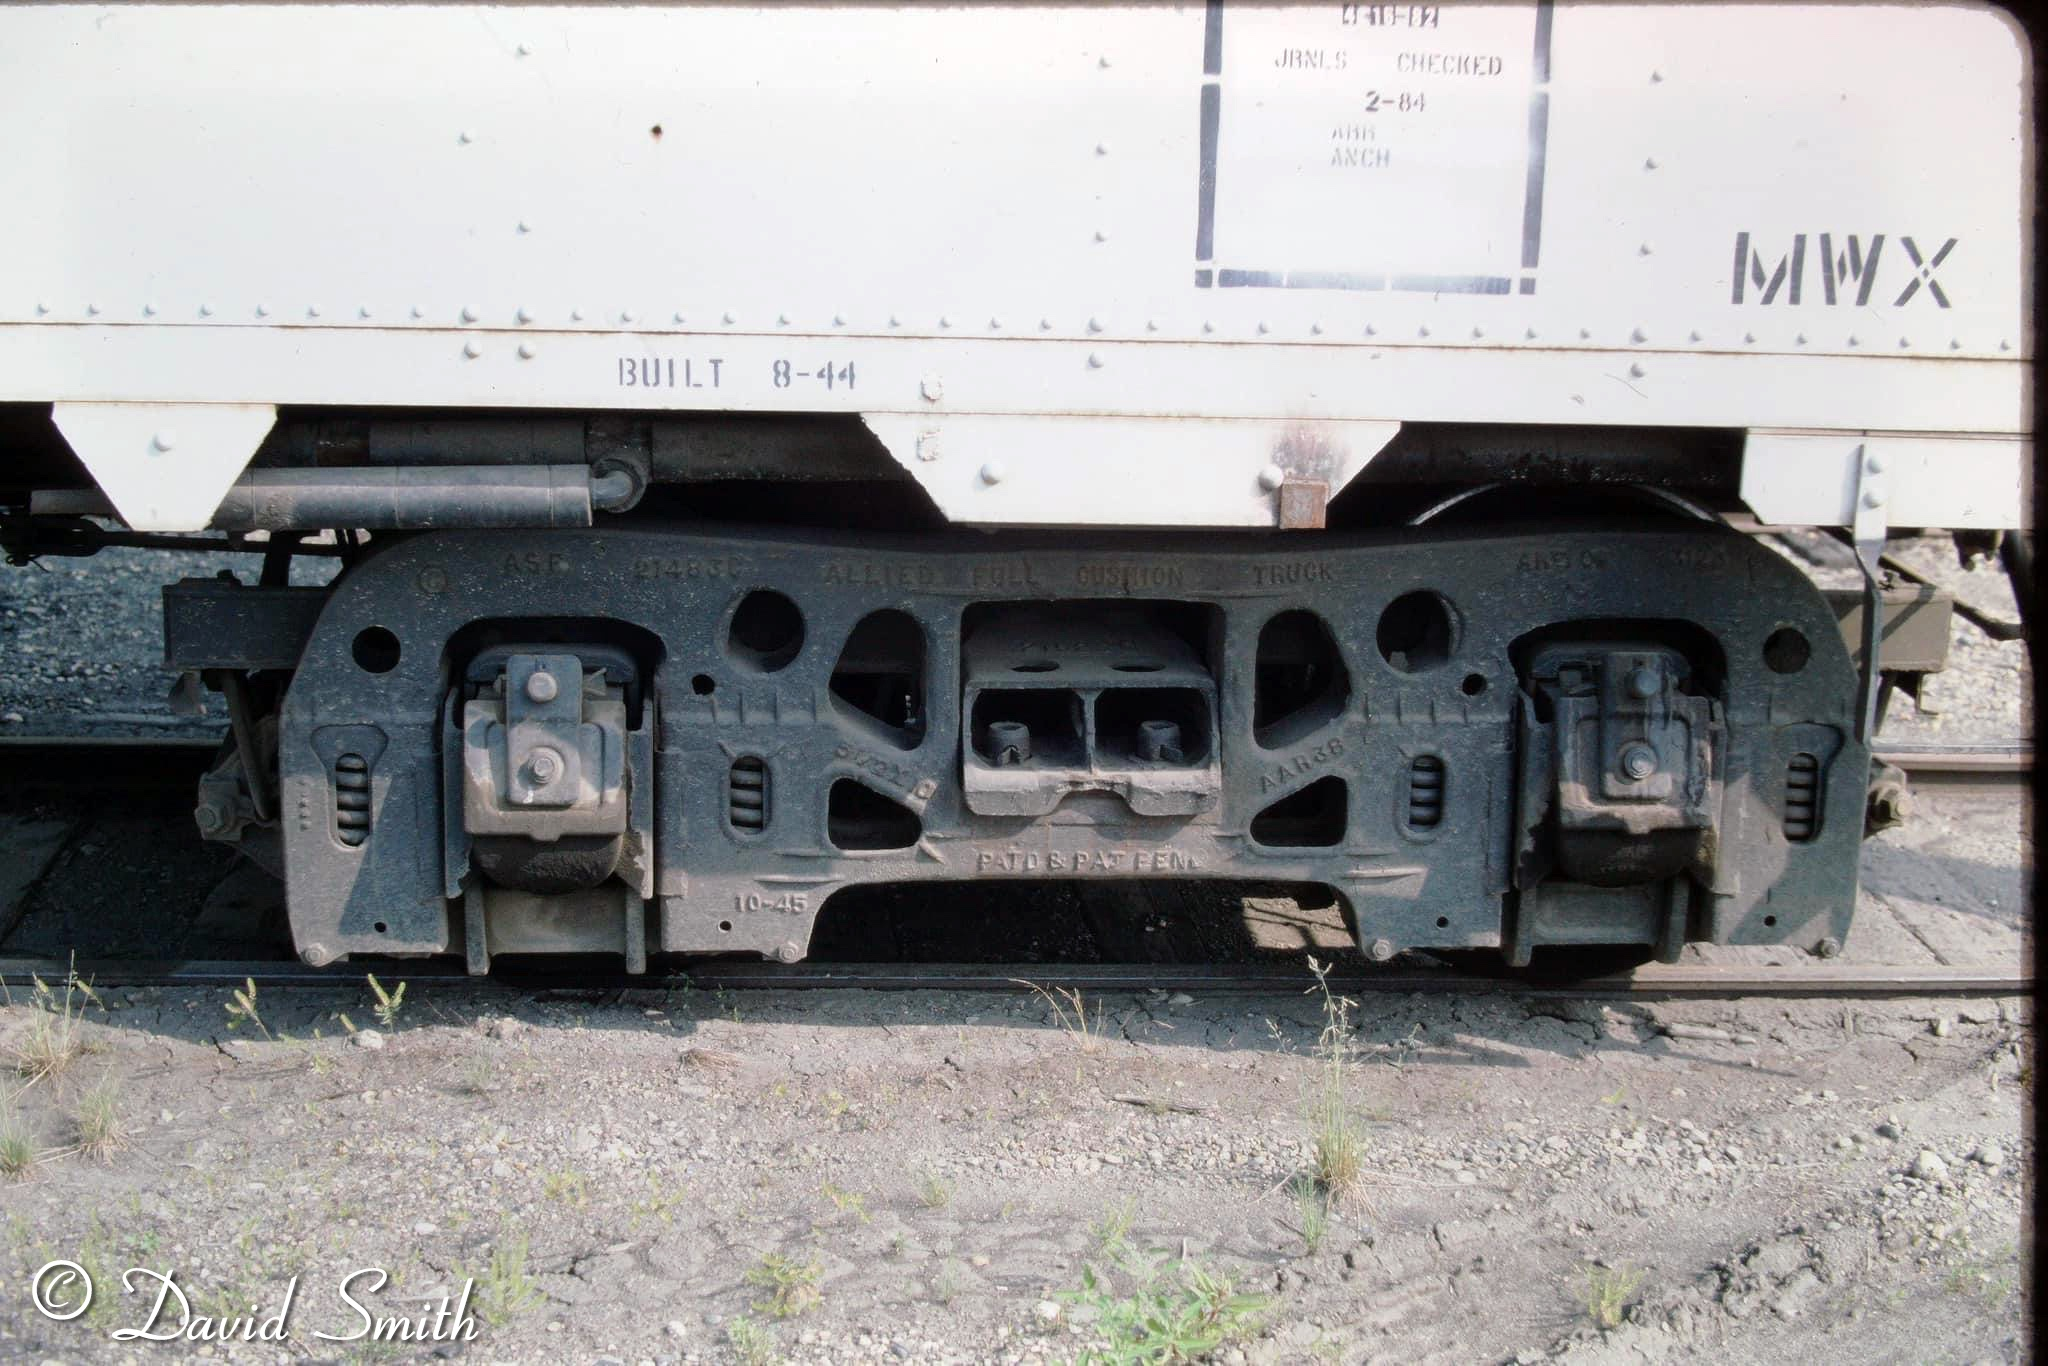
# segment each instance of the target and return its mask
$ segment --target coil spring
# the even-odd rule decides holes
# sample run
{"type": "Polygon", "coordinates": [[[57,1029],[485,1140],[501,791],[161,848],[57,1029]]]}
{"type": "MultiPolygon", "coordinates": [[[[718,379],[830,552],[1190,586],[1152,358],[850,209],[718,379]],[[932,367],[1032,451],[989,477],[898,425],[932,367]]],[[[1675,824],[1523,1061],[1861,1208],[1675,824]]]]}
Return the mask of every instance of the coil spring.
{"type": "Polygon", "coordinates": [[[342,844],[351,847],[361,846],[367,839],[370,828],[370,777],[368,762],[359,754],[347,753],[337,757],[334,766],[334,783],[337,835],[342,844]]]}
{"type": "Polygon", "coordinates": [[[768,769],[760,757],[744,756],[732,762],[728,776],[730,822],[737,829],[755,832],[764,829],[768,818],[768,769]]]}
{"type": "Polygon", "coordinates": [[[1783,823],[1783,833],[1789,842],[1809,842],[1817,834],[1820,791],[1820,767],[1816,755],[1802,752],[1792,756],[1787,768],[1783,823]]]}
{"type": "Polygon", "coordinates": [[[1442,819],[1447,768],[1442,758],[1434,755],[1421,755],[1411,762],[1409,779],[1408,822],[1411,829],[1433,829],[1442,819]]]}

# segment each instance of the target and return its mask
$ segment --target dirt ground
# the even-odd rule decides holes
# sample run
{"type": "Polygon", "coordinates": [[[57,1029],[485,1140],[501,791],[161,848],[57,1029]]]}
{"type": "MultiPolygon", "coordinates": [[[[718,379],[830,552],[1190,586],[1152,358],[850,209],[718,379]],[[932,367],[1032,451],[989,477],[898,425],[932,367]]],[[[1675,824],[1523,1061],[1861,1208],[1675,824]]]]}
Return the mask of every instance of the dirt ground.
{"type": "MultiPolygon", "coordinates": [[[[1225,1362],[2030,1361],[2034,1062],[2031,1003],[2017,1000],[1649,1002],[1507,995],[1367,995],[1333,1045],[1318,996],[1173,993],[1060,1001],[1035,993],[547,992],[419,979],[381,1021],[371,986],[313,990],[104,988],[96,1005],[11,982],[0,1015],[0,1216],[0,1359],[34,1361],[1013,1362],[1077,1360],[1144,1306],[1225,1362]],[[282,1343],[115,1340],[150,1323],[155,1276],[181,1287],[154,1329],[275,1317],[297,1277],[282,1343]],[[341,1341],[364,1327],[343,1289],[372,1314],[428,1331],[444,1298],[474,1318],[473,1341],[341,1341]],[[1333,1203],[1305,1185],[1346,1137],[1356,1140],[1357,1180],[1333,1203]]],[[[191,842],[185,797],[0,803],[0,953],[207,953],[263,899],[225,851],[191,842]]],[[[2030,957],[2029,851],[2015,807],[1943,797],[1865,847],[1863,896],[1843,961],[2009,965],[2030,957]]],[[[112,578],[0,575],[0,728],[76,734],[113,708],[116,730],[171,732],[142,619],[159,571],[131,560],[112,578]],[[73,634],[97,622],[110,643],[87,659],[73,634]]],[[[1958,624],[1956,667],[1929,690],[1940,716],[1897,707],[1888,737],[1925,742],[2013,740],[2024,733],[2024,653],[1958,624]]],[[[1002,950],[1100,933],[1103,910],[991,888],[953,920],[1045,918],[1002,950]]],[[[1941,546],[1902,548],[1998,613],[2002,580],[1941,565],[1941,546]]],[[[1693,950],[1701,961],[1792,961],[1787,950],[1693,950]]]]}

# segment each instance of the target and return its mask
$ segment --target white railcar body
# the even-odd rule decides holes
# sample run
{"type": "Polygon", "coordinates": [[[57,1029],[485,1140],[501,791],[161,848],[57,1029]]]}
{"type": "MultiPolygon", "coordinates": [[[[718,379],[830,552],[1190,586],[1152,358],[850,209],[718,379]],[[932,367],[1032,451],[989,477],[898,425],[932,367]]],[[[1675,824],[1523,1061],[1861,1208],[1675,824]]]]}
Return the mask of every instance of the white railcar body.
{"type": "Polygon", "coordinates": [[[1717,427],[1751,433],[1743,496],[1771,520],[1842,524],[1865,442],[1953,455],[1910,461],[1884,490],[1893,524],[2019,525],[2033,343],[2024,307],[2031,73],[2015,25],[1991,8],[1857,5],[1252,4],[1113,6],[35,5],[0,10],[0,398],[45,403],[114,506],[137,529],[202,527],[263,434],[249,416],[282,405],[859,413],[951,520],[974,523],[1276,525],[1279,477],[1303,471],[1341,489],[1405,422],[1717,427]]]}

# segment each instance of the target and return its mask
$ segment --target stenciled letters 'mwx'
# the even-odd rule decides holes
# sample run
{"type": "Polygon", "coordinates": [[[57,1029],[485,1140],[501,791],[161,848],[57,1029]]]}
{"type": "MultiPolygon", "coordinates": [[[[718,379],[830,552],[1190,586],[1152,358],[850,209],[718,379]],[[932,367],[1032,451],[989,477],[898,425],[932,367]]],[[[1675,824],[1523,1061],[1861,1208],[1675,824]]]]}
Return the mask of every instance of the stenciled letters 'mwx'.
{"type": "MultiPolygon", "coordinates": [[[[1756,303],[1767,305],[1780,300],[1795,306],[1801,303],[1807,257],[1808,234],[1794,234],[1790,250],[1778,258],[1774,266],[1767,266],[1764,256],[1753,247],[1749,231],[1736,233],[1731,303],[1740,305],[1752,292],[1756,303]]],[[[1823,233],[1817,235],[1823,303],[1851,302],[1859,306],[1869,303],[1887,240],[1884,234],[1871,235],[1866,246],[1858,236],[1823,233]]],[[[1950,301],[1934,274],[1958,243],[1951,237],[1929,256],[1925,255],[1912,236],[1902,236],[1897,241],[1914,272],[1891,306],[1903,306],[1924,287],[1939,308],[1950,308],[1950,301]]]]}

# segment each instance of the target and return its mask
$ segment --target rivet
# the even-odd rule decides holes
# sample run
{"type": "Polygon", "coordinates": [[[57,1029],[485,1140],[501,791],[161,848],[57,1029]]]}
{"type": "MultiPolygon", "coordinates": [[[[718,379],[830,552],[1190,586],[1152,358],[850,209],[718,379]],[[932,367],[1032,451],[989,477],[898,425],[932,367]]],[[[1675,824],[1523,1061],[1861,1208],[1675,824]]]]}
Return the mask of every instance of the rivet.
{"type": "Polygon", "coordinates": [[[531,229],[529,223],[524,220],[520,220],[516,226],[516,231],[521,234],[525,234],[530,233],[531,229]]]}
{"type": "Polygon", "coordinates": [[[1313,322],[1309,330],[1312,335],[1321,335],[1323,332],[1323,328],[1320,322],[1313,322]]]}
{"type": "Polygon", "coordinates": [[[1100,318],[1092,317],[1088,320],[1087,327],[1088,331],[1095,333],[1101,333],[1104,329],[1104,325],[1100,318]]]}
{"type": "Polygon", "coordinates": [[[52,310],[47,301],[38,301],[35,306],[35,310],[38,315],[46,315],[52,310]]]}
{"type": "Polygon", "coordinates": [[[1109,145],[1105,142],[1100,142],[1095,146],[1095,151],[1098,156],[1105,156],[1109,154],[1109,145]]]}
{"type": "Polygon", "coordinates": [[[1269,333],[1269,326],[1265,321],[1261,320],[1256,325],[1257,332],[1262,335],[1269,333]]]}
{"type": "Polygon", "coordinates": [[[993,485],[1000,483],[1005,476],[1006,470],[1000,461],[992,460],[987,462],[980,468],[979,476],[983,483],[993,485]]]}
{"type": "Polygon", "coordinates": [[[1631,331],[1631,341],[1634,343],[1644,343],[1647,339],[1646,335],[1642,329],[1638,328],[1631,331]]]}
{"type": "Polygon", "coordinates": [[[1643,378],[1646,372],[1643,367],[1638,363],[1632,363],[1629,368],[1629,375],[1633,378],[1643,378]]]}
{"type": "Polygon", "coordinates": [[[168,452],[172,450],[177,442],[174,431],[166,429],[155,433],[152,440],[153,447],[160,452],[168,452]]]}
{"type": "Polygon", "coordinates": [[[309,305],[307,309],[307,316],[310,318],[318,318],[321,314],[320,308],[316,305],[309,305]]]}
{"type": "Polygon", "coordinates": [[[790,320],[786,314],[777,314],[777,326],[788,326],[790,320]]]}
{"type": "Polygon", "coordinates": [[[1475,326],[1472,330],[1472,335],[1474,339],[1478,339],[1482,338],[1484,334],[1482,328],[1475,326]]]}
{"type": "Polygon", "coordinates": [[[672,319],[675,324],[682,324],[686,322],[685,314],[680,310],[673,312],[672,319]]]}
{"type": "Polygon", "coordinates": [[[1899,345],[1902,349],[1910,347],[1910,340],[1902,336],[1899,340],[1899,345]]]}
{"type": "Polygon", "coordinates": [[[1430,336],[1430,330],[1426,324],[1418,328],[1418,337],[1426,338],[1430,336]]]}
{"type": "Polygon", "coordinates": [[[1801,333],[1795,336],[1795,343],[1799,345],[1803,345],[1807,343],[1807,338],[1805,334],[1801,333]]]}
{"type": "Polygon", "coordinates": [[[1591,335],[1590,329],[1582,328],[1579,331],[1579,338],[1582,340],[1590,339],[1591,335]]]}
{"type": "Polygon", "coordinates": [[[462,144],[470,144],[473,140],[473,136],[471,132],[465,129],[458,133],[458,142],[462,144]]]}
{"type": "Polygon", "coordinates": [[[900,326],[900,319],[896,314],[891,314],[888,319],[888,326],[893,327],[891,328],[900,326]]]}
{"type": "Polygon", "coordinates": [[[363,305],[358,308],[358,317],[362,319],[369,319],[372,315],[372,309],[367,305],[363,305]]]}
{"type": "Polygon", "coordinates": [[[1375,326],[1371,324],[1367,324],[1364,329],[1365,336],[1372,336],[1376,335],[1376,330],[1375,326]]]}
{"type": "Polygon", "coordinates": [[[464,305],[460,311],[460,319],[466,323],[472,323],[478,320],[478,314],[474,306],[464,305]]]}
{"type": "Polygon", "coordinates": [[[736,320],[735,314],[729,311],[722,314],[722,320],[724,324],[729,325],[733,324],[736,320]]]}
{"type": "Polygon", "coordinates": [[[950,328],[952,323],[949,315],[941,315],[938,321],[938,325],[942,328],[950,328]]]}
{"type": "Polygon", "coordinates": [[[1866,488],[1863,497],[1864,506],[1873,509],[1881,508],[1886,500],[1886,491],[1882,485],[1866,488]]]}
{"type": "Polygon", "coordinates": [[[919,460],[926,462],[935,462],[943,456],[943,450],[939,433],[933,429],[919,433],[916,450],[919,460]]]}
{"type": "Polygon", "coordinates": [[[940,377],[935,374],[928,374],[920,382],[920,394],[926,401],[935,403],[941,400],[943,391],[940,377]]]}
{"type": "Polygon", "coordinates": [[[1090,352],[1087,358],[1087,364],[1089,368],[1101,368],[1104,363],[1103,358],[1100,353],[1094,352],[1090,352]]]}
{"type": "Polygon", "coordinates": [[[424,317],[424,308],[419,304],[416,303],[411,306],[409,311],[412,318],[417,319],[424,317]]]}
{"type": "Polygon", "coordinates": [[[1204,320],[1201,326],[1201,330],[1206,334],[1213,333],[1214,329],[1212,321],[1204,320]]]}
{"type": "Polygon", "coordinates": [[[629,324],[636,321],[636,315],[634,311],[630,309],[621,310],[620,317],[620,322],[629,324]]]}
{"type": "Polygon", "coordinates": [[[1653,157],[1645,159],[1644,169],[1649,170],[1654,170],[1658,169],[1658,161],[1653,157]]]}
{"type": "Polygon", "coordinates": [[[1661,83],[1663,79],[1661,72],[1654,69],[1650,74],[1650,81],[1653,83],[1661,83]]]}
{"type": "Polygon", "coordinates": [[[479,357],[483,353],[479,341],[472,339],[464,343],[463,355],[472,359],[479,357]]]}
{"type": "Polygon", "coordinates": [[[1278,464],[1269,463],[1262,467],[1257,476],[1260,487],[1269,492],[1277,491],[1285,481],[1285,472],[1278,464]]]}
{"type": "Polygon", "coordinates": [[[530,55],[533,50],[530,44],[523,42],[516,45],[516,55],[523,57],[530,55]]]}
{"type": "Polygon", "coordinates": [[[1999,351],[2006,351],[2010,349],[2010,345],[2009,340],[2001,339],[1998,344],[1999,351]]]}
{"type": "Polygon", "coordinates": [[[1864,467],[1867,472],[1873,474],[1883,473],[1885,467],[1885,463],[1881,455],[1872,453],[1867,456],[1864,463],[1864,467]]]}
{"type": "MultiPolygon", "coordinates": [[[[832,321],[834,326],[844,326],[846,321],[844,315],[839,314],[834,314],[832,321]]],[[[678,317],[678,321],[682,320],[678,317]]]]}
{"type": "Polygon", "coordinates": [[[1098,229],[1094,233],[1094,240],[1098,243],[1102,243],[1108,241],[1108,235],[1106,230],[1098,229]]]}
{"type": "Polygon", "coordinates": [[[1049,331],[1053,329],[1053,324],[1049,318],[1041,318],[1039,324],[1040,331],[1049,331]]]}
{"type": "Polygon", "coordinates": [[[1949,349],[1954,350],[1960,350],[1962,345],[1959,339],[1952,339],[1949,345],[1949,349]]]}
{"type": "Polygon", "coordinates": [[[1689,333],[1689,341],[1696,343],[1702,341],[1702,335],[1698,330],[1694,330],[1689,333]]]}
{"type": "MultiPolygon", "coordinates": [[[[267,317],[270,312],[269,305],[259,303],[255,308],[254,312],[257,317],[267,317]]],[[[97,311],[88,305],[88,313],[97,311]]]]}
{"type": "MultiPolygon", "coordinates": [[[[1159,329],[1159,325],[1156,319],[1147,318],[1145,327],[1148,332],[1157,332],[1159,329]]],[[[1315,330],[1320,330],[1320,327],[1315,330]]]]}
{"type": "Polygon", "coordinates": [[[1532,327],[1525,330],[1525,339],[1534,340],[1538,335],[1536,330],[1532,327]]]}
{"type": "Polygon", "coordinates": [[[584,313],[582,309],[578,308],[572,308],[570,312],[571,321],[582,321],[584,317],[584,313]]]}
{"type": "Polygon", "coordinates": [[[1099,57],[1099,67],[1105,69],[1109,68],[1111,64],[1110,58],[1106,55],[1099,57]]]}
{"type": "Polygon", "coordinates": [[[521,342],[517,348],[517,354],[522,359],[532,359],[536,353],[536,348],[532,342],[521,342]]]}
{"type": "Polygon", "coordinates": [[[999,317],[992,316],[989,321],[988,327],[992,330],[1000,330],[1002,325],[999,317]]]}
{"type": "Polygon", "coordinates": [[[1750,344],[1754,344],[1756,339],[1752,332],[1745,332],[1743,338],[1744,342],[1750,344]]]}
{"type": "Polygon", "coordinates": [[[1852,347],[1859,345],[1859,339],[1854,335],[1850,335],[1847,339],[1847,344],[1852,347]]]}
{"type": "Polygon", "coordinates": [[[516,321],[522,324],[530,323],[533,319],[533,314],[526,306],[522,305],[516,309],[515,315],[516,321]]]}
{"type": "Polygon", "coordinates": [[[154,316],[156,313],[156,306],[150,302],[146,302],[142,307],[142,312],[144,316],[154,316]]]}
{"type": "Polygon", "coordinates": [[[198,309],[199,316],[207,317],[212,315],[213,309],[211,303],[202,303],[198,309]]]}
{"type": "Polygon", "coordinates": [[[1645,243],[1639,246],[1639,255],[1647,257],[1652,254],[1652,249],[1649,244],[1645,243]]]}

